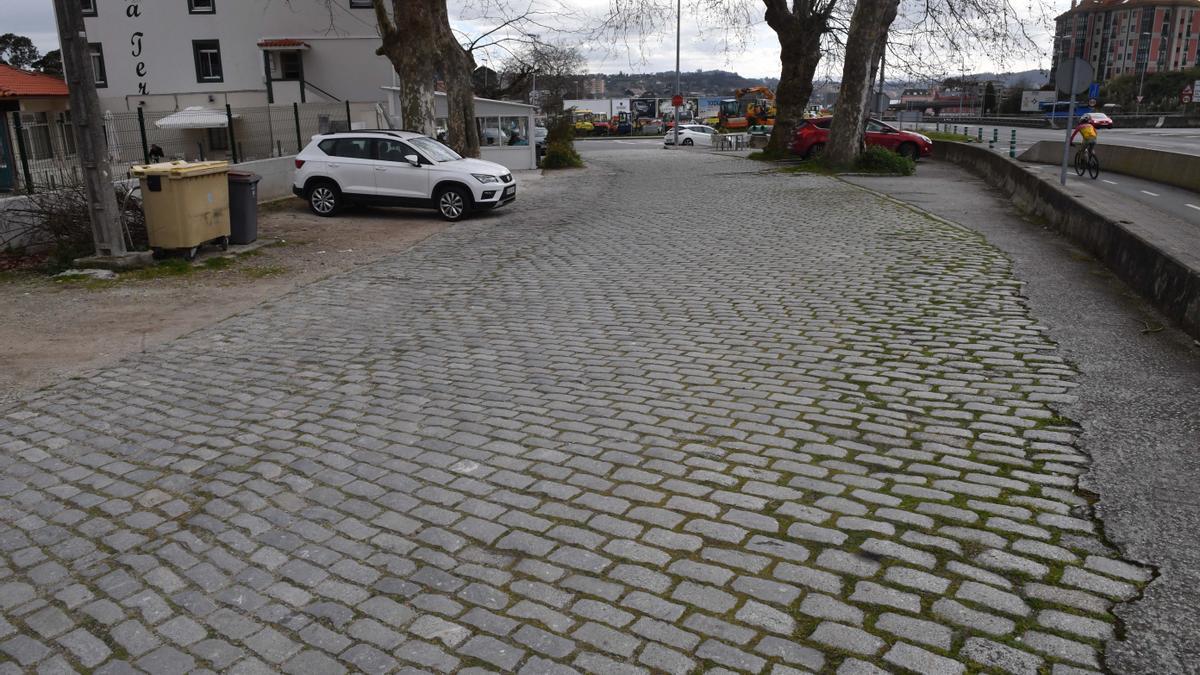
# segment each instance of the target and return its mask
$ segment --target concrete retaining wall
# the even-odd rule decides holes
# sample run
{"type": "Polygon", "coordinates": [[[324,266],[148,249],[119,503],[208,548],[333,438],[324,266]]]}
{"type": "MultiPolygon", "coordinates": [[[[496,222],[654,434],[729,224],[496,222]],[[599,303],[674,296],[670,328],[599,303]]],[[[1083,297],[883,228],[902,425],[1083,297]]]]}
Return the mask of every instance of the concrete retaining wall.
{"type": "Polygon", "coordinates": [[[1190,268],[1169,254],[1151,244],[1122,224],[1078,201],[1058,187],[1023,169],[1016,162],[979,146],[957,143],[942,142],[935,144],[934,157],[959,164],[1010,195],[1017,207],[1046,220],[1060,232],[1097,257],[1126,283],[1149,299],[1156,307],[1194,337],[1200,338],[1200,271],[1190,268]]]}
{"type": "MultiPolygon", "coordinates": [[[[276,158],[252,161],[234,165],[235,170],[251,171],[263,177],[258,185],[258,202],[263,203],[291,196],[292,180],[294,173],[294,155],[276,158]]],[[[4,247],[4,242],[13,247],[29,246],[37,243],[24,238],[9,240],[17,232],[26,229],[29,216],[22,212],[29,204],[29,197],[21,195],[0,199],[0,250],[4,247]]],[[[137,181],[125,180],[114,183],[118,185],[133,186],[137,181]]]]}
{"type": "MultiPolygon", "coordinates": [[[[1097,155],[1100,161],[1102,171],[1118,173],[1200,192],[1200,156],[1157,150],[1116,145],[1108,145],[1101,142],[1097,147],[1097,155]]],[[[1057,165],[1061,164],[1063,141],[1039,141],[1030,147],[1017,158],[1022,161],[1057,165]]]]}

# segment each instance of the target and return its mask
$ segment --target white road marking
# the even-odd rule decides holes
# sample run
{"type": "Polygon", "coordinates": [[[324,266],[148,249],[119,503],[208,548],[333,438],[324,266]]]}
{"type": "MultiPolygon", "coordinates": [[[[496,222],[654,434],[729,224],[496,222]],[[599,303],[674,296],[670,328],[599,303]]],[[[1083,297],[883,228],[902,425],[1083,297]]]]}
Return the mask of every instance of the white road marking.
{"type": "Polygon", "coordinates": [[[1150,196],[1155,197],[1159,196],[1159,194],[1155,193],[1145,190],[1141,190],[1141,192],[1150,196]]]}
{"type": "Polygon", "coordinates": [[[1188,203],[1184,205],[1195,210],[1200,210],[1200,206],[1199,206],[1192,204],[1188,203]]]}
{"type": "Polygon", "coordinates": [[[1104,182],[1108,184],[1115,185],[1119,184],[1117,182],[1105,179],[1101,179],[1103,183],[1104,182]]]}

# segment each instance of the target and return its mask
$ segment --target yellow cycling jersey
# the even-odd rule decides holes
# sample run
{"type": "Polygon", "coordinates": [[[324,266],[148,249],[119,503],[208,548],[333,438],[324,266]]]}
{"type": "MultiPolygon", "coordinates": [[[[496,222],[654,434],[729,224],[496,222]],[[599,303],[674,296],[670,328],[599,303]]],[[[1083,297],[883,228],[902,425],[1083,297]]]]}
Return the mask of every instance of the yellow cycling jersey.
{"type": "Polygon", "coordinates": [[[1095,141],[1097,137],[1097,133],[1093,125],[1089,124],[1083,124],[1078,127],[1079,134],[1085,142],[1091,142],[1095,141]]]}

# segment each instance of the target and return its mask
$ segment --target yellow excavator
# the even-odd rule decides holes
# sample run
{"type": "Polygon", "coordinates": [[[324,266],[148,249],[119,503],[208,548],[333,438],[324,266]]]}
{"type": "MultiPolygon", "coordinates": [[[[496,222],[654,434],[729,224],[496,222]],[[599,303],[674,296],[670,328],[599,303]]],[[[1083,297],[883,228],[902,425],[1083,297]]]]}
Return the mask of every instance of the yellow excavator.
{"type": "Polygon", "coordinates": [[[735,90],[733,99],[724,99],[720,105],[719,122],[721,127],[727,129],[744,129],[749,127],[762,125],[773,126],[776,114],[775,95],[772,90],[764,86],[757,86],[735,90]]]}

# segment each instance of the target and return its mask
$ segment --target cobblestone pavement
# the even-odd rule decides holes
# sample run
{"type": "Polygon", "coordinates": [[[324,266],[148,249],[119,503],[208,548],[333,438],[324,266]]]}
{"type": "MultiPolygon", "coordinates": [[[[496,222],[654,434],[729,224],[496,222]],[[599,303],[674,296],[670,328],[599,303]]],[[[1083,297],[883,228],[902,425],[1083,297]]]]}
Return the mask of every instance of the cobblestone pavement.
{"type": "Polygon", "coordinates": [[[592,170],[556,176],[559,192],[456,227],[401,256],[317,284],[136,359],[45,391],[32,401],[0,411],[0,649],[6,670],[178,673],[200,669],[302,673],[518,671],[522,673],[978,671],[1075,673],[1101,668],[1103,643],[1117,632],[1113,604],[1136,597],[1150,574],[1117,558],[1074,484],[1088,461],[1075,447],[1075,427],[1054,410],[1072,399],[1073,373],[1029,314],[1005,258],[975,235],[826,179],[759,175],[743,160],[650,151],[595,156],[592,170]]]}

